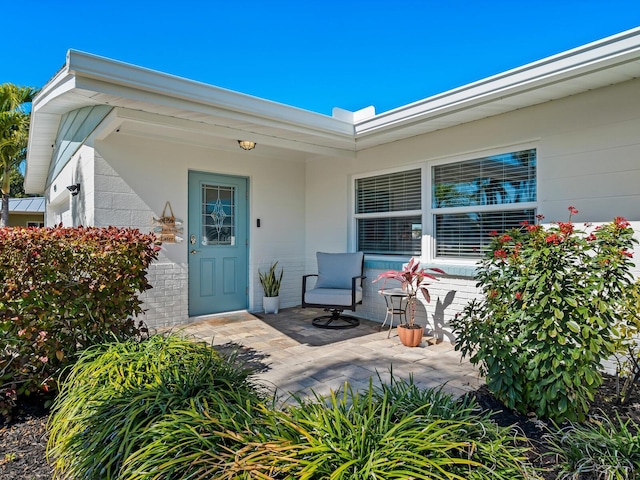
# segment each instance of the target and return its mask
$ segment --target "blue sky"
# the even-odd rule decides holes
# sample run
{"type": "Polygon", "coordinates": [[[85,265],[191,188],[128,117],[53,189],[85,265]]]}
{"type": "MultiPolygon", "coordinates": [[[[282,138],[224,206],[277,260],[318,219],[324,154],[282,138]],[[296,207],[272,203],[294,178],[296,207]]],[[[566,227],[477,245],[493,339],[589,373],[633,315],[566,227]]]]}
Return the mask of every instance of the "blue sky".
{"type": "Polygon", "coordinates": [[[41,88],[63,64],[69,47],[329,115],[334,106],[353,111],[373,104],[379,113],[629,29],[640,26],[640,0],[564,0],[460,1],[376,0],[224,1],[22,0],[19,11],[26,14],[5,37],[0,68],[0,81],[41,88]]]}

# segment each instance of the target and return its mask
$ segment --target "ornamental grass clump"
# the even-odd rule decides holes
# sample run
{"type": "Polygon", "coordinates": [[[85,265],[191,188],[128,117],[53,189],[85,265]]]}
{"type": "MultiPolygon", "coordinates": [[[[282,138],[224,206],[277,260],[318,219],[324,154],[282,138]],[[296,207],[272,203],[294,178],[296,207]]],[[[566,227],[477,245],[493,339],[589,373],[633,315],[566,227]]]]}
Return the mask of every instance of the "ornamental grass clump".
{"type": "Polygon", "coordinates": [[[596,227],[588,234],[575,228],[570,218],[579,212],[573,207],[569,207],[570,219],[547,227],[526,224],[502,234],[495,232],[488,251],[477,269],[476,277],[484,295],[482,299],[473,301],[450,323],[457,338],[456,348],[475,365],[479,365],[488,387],[506,406],[524,413],[533,412],[538,416],[558,421],[584,419],[595,392],[602,381],[600,370],[602,362],[613,354],[619,342],[618,325],[624,317],[625,299],[633,280],[630,270],[632,265],[633,230],[624,218],[616,217],[613,222],[596,227]]]}
{"type": "Polygon", "coordinates": [[[51,431],[46,454],[61,478],[106,479],[199,478],[216,478],[217,470],[207,465],[203,472],[202,465],[209,458],[214,458],[231,443],[218,432],[243,428],[251,424],[252,407],[266,397],[266,392],[252,382],[247,371],[220,357],[210,346],[173,335],[165,336],[155,335],[142,342],[129,341],[98,345],[85,350],[70,371],[53,406],[48,426],[51,431]]]}
{"type": "Polygon", "coordinates": [[[296,403],[282,410],[271,410],[261,415],[261,427],[227,433],[235,443],[244,447],[226,452],[226,466],[217,479],[259,478],[356,480],[375,479],[443,479],[510,480],[539,478],[524,457],[525,448],[514,446],[514,437],[510,429],[498,427],[485,415],[478,414],[472,402],[458,406],[453,398],[432,390],[420,391],[412,383],[396,382],[389,387],[378,389],[370,385],[367,391],[354,392],[347,382],[342,392],[334,392],[328,397],[319,396],[312,400],[297,399],[296,403]]]}
{"type": "Polygon", "coordinates": [[[618,417],[615,422],[607,416],[591,418],[589,422],[581,424],[570,423],[563,428],[552,432],[547,435],[551,453],[556,456],[559,467],[557,480],[570,480],[583,478],[609,480],[626,480],[640,478],[640,439],[637,434],[639,426],[629,419],[623,420],[618,417]]]}

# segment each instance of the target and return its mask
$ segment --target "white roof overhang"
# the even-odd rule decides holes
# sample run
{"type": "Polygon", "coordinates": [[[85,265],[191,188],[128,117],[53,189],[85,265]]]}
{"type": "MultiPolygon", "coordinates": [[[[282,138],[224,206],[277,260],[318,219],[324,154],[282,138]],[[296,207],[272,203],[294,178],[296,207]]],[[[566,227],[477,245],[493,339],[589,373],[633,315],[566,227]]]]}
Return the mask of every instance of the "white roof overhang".
{"type": "Polygon", "coordinates": [[[561,98],[640,77],[640,28],[636,28],[464,86],[363,120],[355,124],[356,140],[358,150],[438,130],[561,98]]]}
{"type": "Polygon", "coordinates": [[[133,134],[165,137],[169,131],[175,138],[210,146],[242,139],[254,140],[269,150],[299,152],[306,156],[329,155],[353,158],[356,151],[557,99],[640,77],[640,27],[604,39],[369,118],[354,115],[352,121],[320,114],[93,55],[70,50],[65,65],[42,90],[33,102],[25,188],[29,192],[41,192],[45,187],[51,157],[61,116],[70,111],[92,105],[109,105],[116,108],[97,129],[96,138],[103,138],[119,128],[133,134]]]}
{"type": "MultiPolygon", "coordinates": [[[[149,130],[151,126],[173,132],[178,139],[178,132],[192,132],[210,140],[201,143],[213,145],[212,138],[254,140],[264,149],[286,149],[310,155],[328,155],[352,158],[355,154],[354,124],[339,119],[143,68],[70,49],[65,65],[40,92],[33,102],[25,184],[25,189],[30,192],[42,192],[46,185],[48,171],[60,120],[65,113],[91,105],[108,105],[114,107],[120,121],[113,121],[113,114],[108,120],[112,130],[123,129],[123,121],[129,132],[149,130]]],[[[104,124],[98,127],[98,135],[107,136],[104,124]]]]}

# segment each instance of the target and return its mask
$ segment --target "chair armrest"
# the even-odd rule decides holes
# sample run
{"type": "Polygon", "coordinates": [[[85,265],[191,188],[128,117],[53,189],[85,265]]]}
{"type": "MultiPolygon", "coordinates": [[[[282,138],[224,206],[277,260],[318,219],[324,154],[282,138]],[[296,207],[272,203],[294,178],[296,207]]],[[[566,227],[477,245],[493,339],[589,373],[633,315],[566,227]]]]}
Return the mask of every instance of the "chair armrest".
{"type": "Polygon", "coordinates": [[[318,277],[318,274],[306,274],[308,275],[303,275],[302,280],[302,303],[303,307],[305,303],[304,299],[307,288],[306,289],[307,279],[309,277],[318,277]]]}
{"type": "Polygon", "coordinates": [[[307,277],[318,277],[318,274],[307,274],[302,277],[303,281],[303,294],[306,290],[307,277]]]}
{"type": "Polygon", "coordinates": [[[351,289],[352,297],[352,305],[355,310],[356,300],[356,283],[359,279],[361,281],[367,278],[366,276],[362,275],[358,276],[356,276],[352,277],[352,285],[351,289]]]}

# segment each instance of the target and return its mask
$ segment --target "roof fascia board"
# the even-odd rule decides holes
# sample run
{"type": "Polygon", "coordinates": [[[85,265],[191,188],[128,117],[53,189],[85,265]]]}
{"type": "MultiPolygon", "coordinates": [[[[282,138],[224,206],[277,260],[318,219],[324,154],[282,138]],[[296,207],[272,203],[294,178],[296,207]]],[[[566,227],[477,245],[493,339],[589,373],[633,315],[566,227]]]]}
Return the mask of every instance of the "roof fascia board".
{"type": "MultiPolygon", "coordinates": [[[[215,126],[215,116],[235,120],[249,126],[253,124],[280,129],[285,129],[290,132],[308,135],[317,139],[327,139],[333,142],[337,141],[343,144],[345,149],[355,150],[355,143],[352,124],[350,128],[350,133],[339,133],[311,128],[304,124],[289,123],[285,124],[263,117],[256,118],[246,114],[222,109],[214,105],[207,105],[147,91],[136,91],[134,100],[179,110],[181,109],[212,116],[211,124],[203,119],[201,124],[215,126]]],[[[80,77],[76,79],[76,90],[85,92],[88,96],[94,96],[89,92],[94,92],[119,97],[132,98],[132,90],[117,84],[108,83],[97,79],[80,77]]],[[[244,135],[253,135],[252,131],[246,130],[244,135]]],[[[112,105],[117,107],[128,109],[123,105],[112,105]]],[[[102,103],[96,100],[90,103],[102,103]]],[[[146,112],[151,114],[155,112],[146,112]]]]}
{"type": "Polygon", "coordinates": [[[78,77],[91,78],[133,89],[155,93],[201,104],[214,106],[226,110],[230,110],[294,125],[302,125],[315,130],[322,130],[342,135],[353,135],[353,124],[328,116],[214,86],[145,68],[70,49],[67,54],[67,69],[78,77]]]}
{"type": "Polygon", "coordinates": [[[638,60],[640,52],[640,27],[519,67],[472,83],[377,115],[373,118],[357,122],[355,126],[356,137],[369,135],[378,131],[428,119],[433,115],[441,115],[449,110],[456,111],[473,107],[476,104],[483,104],[497,98],[503,98],[536,89],[562,81],[595,72],[618,65],[638,60]]]}

